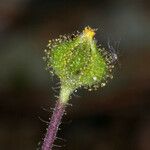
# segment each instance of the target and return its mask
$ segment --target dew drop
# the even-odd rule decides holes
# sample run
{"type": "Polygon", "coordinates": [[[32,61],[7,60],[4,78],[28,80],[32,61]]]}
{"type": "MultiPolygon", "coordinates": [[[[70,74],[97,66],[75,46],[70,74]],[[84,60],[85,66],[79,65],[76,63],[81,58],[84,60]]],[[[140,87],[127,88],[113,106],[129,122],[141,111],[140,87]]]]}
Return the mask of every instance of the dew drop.
{"type": "Polygon", "coordinates": [[[101,83],[101,87],[104,87],[106,84],[107,83],[101,83]]]}
{"type": "Polygon", "coordinates": [[[97,79],[97,77],[93,77],[93,80],[96,81],[97,79]]]}
{"type": "Polygon", "coordinates": [[[92,91],[91,87],[89,90],[88,88],[88,91],[92,91]]]}

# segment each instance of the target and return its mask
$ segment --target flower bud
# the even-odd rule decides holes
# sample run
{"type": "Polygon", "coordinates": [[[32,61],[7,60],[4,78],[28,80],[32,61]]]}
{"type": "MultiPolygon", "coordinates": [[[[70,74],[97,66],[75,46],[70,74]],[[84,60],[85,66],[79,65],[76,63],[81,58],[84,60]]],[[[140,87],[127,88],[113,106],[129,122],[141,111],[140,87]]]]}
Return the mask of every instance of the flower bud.
{"type": "Polygon", "coordinates": [[[94,38],[95,32],[96,31],[90,28],[91,27],[86,27],[83,31],[82,33],[76,35],[72,38],[65,36],[60,36],[60,38],[50,41],[49,40],[48,49],[44,52],[46,52],[46,56],[45,59],[47,63],[47,68],[53,71],[50,71],[60,79],[61,85],[62,85],[71,89],[74,90],[82,86],[82,87],[89,88],[91,89],[92,87],[96,88],[105,86],[108,77],[112,77],[111,73],[113,66],[111,63],[111,60],[106,50],[97,46],[97,44],[94,38]]]}

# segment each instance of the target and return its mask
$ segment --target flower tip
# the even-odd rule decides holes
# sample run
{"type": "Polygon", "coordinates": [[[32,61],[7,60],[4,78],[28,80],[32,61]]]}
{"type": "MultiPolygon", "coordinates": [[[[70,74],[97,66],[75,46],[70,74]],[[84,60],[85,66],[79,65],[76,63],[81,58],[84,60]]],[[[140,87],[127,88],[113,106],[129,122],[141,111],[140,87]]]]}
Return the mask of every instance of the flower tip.
{"type": "Polygon", "coordinates": [[[85,27],[85,29],[83,31],[83,35],[88,38],[91,39],[93,38],[95,34],[95,30],[89,27],[85,27]]]}

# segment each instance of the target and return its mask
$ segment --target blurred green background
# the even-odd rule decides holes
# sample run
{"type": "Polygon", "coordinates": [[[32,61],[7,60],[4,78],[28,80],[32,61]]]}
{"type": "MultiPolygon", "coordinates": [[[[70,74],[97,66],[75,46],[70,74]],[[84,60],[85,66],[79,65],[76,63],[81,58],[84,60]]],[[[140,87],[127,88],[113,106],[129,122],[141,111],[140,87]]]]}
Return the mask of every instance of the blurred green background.
{"type": "Polygon", "coordinates": [[[73,96],[70,102],[74,106],[68,106],[67,111],[67,115],[63,117],[63,122],[58,136],[67,140],[56,140],[56,144],[63,147],[54,147],[54,150],[149,150],[150,148],[150,54],[150,0],[144,0],[78,0],[74,1],[64,0],[0,0],[0,150],[34,150],[40,147],[40,143],[45,134],[46,122],[51,114],[50,108],[52,108],[59,92],[57,88],[58,79],[50,77],[49,73],[45,71],[45,65],[42,59],[44,51],[49,39],[57,38],[60,35],[71,33],[77,30],[81,31],[84,27],[88,25],[94,28],[98,28],[96,39],[105,46],[109,36],[113,45],[116,41],[120,41],[118,53],[119,63],[114,73],[114,78],[106,87],[94,92],[89,92],[81,90],[73,96]]]}

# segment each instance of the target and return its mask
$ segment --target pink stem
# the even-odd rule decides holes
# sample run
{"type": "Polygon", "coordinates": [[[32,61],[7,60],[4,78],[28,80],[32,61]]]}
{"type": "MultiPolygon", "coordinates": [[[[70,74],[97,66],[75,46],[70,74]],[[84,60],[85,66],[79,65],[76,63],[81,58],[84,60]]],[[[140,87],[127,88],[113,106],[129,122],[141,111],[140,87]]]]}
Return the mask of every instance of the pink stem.
{"type": "Polygon", "coordinates": [[[53,146],[54,140],[55,142],[57,132],[60,124],[61,124],[61,120],[63,115],[65,111],[65,104],[64,104],[59,101],[57,101],[55,107],[55,108],[52,115],[47,131],[47,133],[46,133],[42,147],[42,150],[51,150],[53,146]]]}

